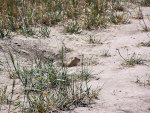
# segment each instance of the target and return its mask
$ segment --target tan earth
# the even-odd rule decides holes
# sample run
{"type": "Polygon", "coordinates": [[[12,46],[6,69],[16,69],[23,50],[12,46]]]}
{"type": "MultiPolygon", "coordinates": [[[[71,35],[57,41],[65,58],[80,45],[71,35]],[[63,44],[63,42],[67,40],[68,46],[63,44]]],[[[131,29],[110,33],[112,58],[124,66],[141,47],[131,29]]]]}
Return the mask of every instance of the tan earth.
{"type": "MultiPolygon", "coordinates": [[[[66,61],[76,57],[81,59],[83,54],[85,59],[88,63],[88,60],[92,59],[91,63],[88,67],[88,69],[92,70],[92,74],[96,77],[92,79],[90,83],[93,89],[99,87],[103,87],[98,97],[99,99],[95,100],[95,104],[93,104],[88,107],[78,107],[72,111],[63,111],[69,113],[150,113],[150,85],[146,84],[149,76],[150,76],[150,47],[146,47],[138,45],[142,42],[146,42],[150,41],[150,32],[143,31],[143,21],[137,19],[131,18],[129,24],[115,25],[110,26],[105,29],[101,29],[90,31],[83,30],[80,34],[74,34],[70,35],[63,32],[63,27],[57,26],[51,28],[50,38],[27,37],[18,35],[13,36],[12,39],[0,40],[0,45],[4,47],[4,52],[1,49],[0,54],[0,59],[5,62],[4,53],[8,53],[8,48],[14,52],[14,54],[19,53],[19,57],[21,64],[28,66],[30,64],[30,60],[36,56],[41,58],[46,63],[48,55],[52,53],[57,61],[59,53],[63,42],[66,47],[72,50],[66,53],[66,61]],[[131,66],[124,65],[125,61],[121,56],[125,58],[129,58],[135,53],[139,57],[143,59],[143,64],[131,66]],[[97,41],[101,41],[101,44],[89,44],[87,41],[89,35],[93,35],[97,41]],[[108,58],[103,55],[106,50],[110,54],[108,58]],[[137,79],[141,82],[136,83],[137,79]],[[121,55],[119,55],[118,50],[120,51],[121,55]]],[[[2,87],[6,84],[11,87],[12,82],[7,75],[8,75],[7,71],[1,67],[0,75],[0,87],[2,87]]],[[[150,21],[148,21],[147,15],[150,15],[150,7],[144,7],[142,9],[144,17],[146,23],[150,28],[150,21]]],[[[3,105],[1,113],[7,112],[8,106],[3,105]]],[[[69,67],[69,71],[75,70],[80,67],[80,63],[76,67],[69,67]]],[[[135,14],[132,11],[131,14],[135,14]]]]}

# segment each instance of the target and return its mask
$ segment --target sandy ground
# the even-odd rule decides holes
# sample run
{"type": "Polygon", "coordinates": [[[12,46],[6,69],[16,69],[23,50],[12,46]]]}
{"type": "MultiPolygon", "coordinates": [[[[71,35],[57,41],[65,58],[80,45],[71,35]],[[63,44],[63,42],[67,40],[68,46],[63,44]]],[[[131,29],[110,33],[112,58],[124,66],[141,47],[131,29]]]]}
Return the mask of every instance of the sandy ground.
{"type": "MultiPolygon", "coordinates": [[[[150,86],[136,83],[137,77],[142,83],[146,82],[146,75],[150,75],[150,47],[137,46],[142,42],[146,42],[150,40],[150,32],[144,32],[142,20],[138,20],[131,18],[130,24],[117,25],[113,25],[104,29],[95,30],[91,31],[84,31],[80,34],[75,34],[71,35],[63,33],[63,28],[57,26],[51,28],[50,38],[46,38],[28,37],[18,35],[9,40],[0,40],[0,44],[5,48],[12,47],[14,52],[19,53],[20,57],[21,63],[27,64],[30,59],[36,56],[40,57],[45,61],[47,60],[47,56],[52,53],[55,56],[56,60],[63,42],[67,48],[69,48],[73,51],[66,53],[67,60],[68,60],[74,57],[82,58],[81,57],[83,54],[86,60],[92,59],[92,63],[88,67],[96,77],[96,79],[92,79],[90,83],[93,88],[102,87],[100,94],[98,97],[99,99],[95,100],[96,103],[91,105],[88,107],[79,107],[72,111],[68,111],[68,113],[150,113],[150,86]],[[127,66],[123,65],[124,61],[120,56],[117,50],[118,48],[120,52],[124,58],[128,58],[135,53],[140,58],[144,59],[144,64],[132,66],[127,66]],[[90,34],[96,37],[94,38],[101,41],[101,44],[88,44],[87,40],[90,34]],[[102,57],[102,52],[109,50],[110,57],[102,57]]],[[[0,87],[4,86],[4,84],[10,85],[11,81],[9,79],[5,70],[1,69],[0,74],[0,87]]],[[[150,8],[142,8],[146,23],[150,28],[150,21],[147,20],[147,15],[150,15],[150,8]]],[[[4,62],[4,56],[2,51],[0,51],[0,57],[4,62]]],[[[70,68],[68,69],[72,70],[76,70],[79,66],[70,68]]],[[[4,110],[8,109],[3,107],[4,110]]],[[[5,51],[6,53],[9,51],[5,51]]]]}

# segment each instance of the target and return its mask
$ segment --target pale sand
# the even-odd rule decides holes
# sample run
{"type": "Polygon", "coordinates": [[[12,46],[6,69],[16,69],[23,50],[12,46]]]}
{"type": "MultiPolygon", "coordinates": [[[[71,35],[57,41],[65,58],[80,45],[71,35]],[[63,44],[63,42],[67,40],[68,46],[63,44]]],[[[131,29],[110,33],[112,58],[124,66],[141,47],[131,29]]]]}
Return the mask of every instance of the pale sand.
{"type": "MultiPolygon", "coordinates": [[[[102,30],[84,31],[80,34],[75,34],[71,35],[63,33],[63,28],[58,26],[51,28],[51,38],[41,39],[42,38],[35,39],[37,38],[28,38],[21,36],[15,36],[10,40],[0,40],[1,45],[6,48],[6,42],[10,47],[10,45],[18,51],[21,51],[20,55],[22,63],[26,65],[28,64],[27,59],[32,56],[36,54],[36,50],[42,52],[38,55],[43,55],[42,51],[46,50],[43,57],[46,57],[51,51],[57,54],[61,47],[63,41],[67,48],[71,48],[73,51],[67,53],[67,59],[70,59],[74,57],[78,57],[81,58],[82,53],[87,59],[92,57],[93,63],[88,68],[92,70],[93,74],[101,73],[95,76],[100,79],[97,80],[92,78],[90,83],[93,89],[97,87],[103,87],[98,97],[100,99],[95,100],[95,104],[90,105],[90,107],[78,107],[72,111],[65,111],[71,113],[150,113],[150,86],[146,85],[146,86],[135,83],[138,75],[141,81],[145,81],[143,80],[147,73],[150,77],[150,47],[136,46],[142,42],[146,42],[150,40],[150,32],[146,32],[142,31],[142,20],[131,19],[131,24],[116,25],[112,25],[112,26],[102,30]],[[145,59],[144,64],[146,65],[136,65],[132,67],[123,66],[124,61],[119,55],[117,49],[119,49],[121,54],[125,58],[131,56],[134,52],[144,59],[145,59]],[[97,40],[101,40],[104,44],[89,44],[86,42],[87,38],[90,34],[94,35],[97,40]],[[111,57],[102,57],[101,55],[104,50],[109,50],[111,57]],[[127,56],[127,49],[129,54],[131,54],[127,56]],[[16,46],[20,44],[22,46],[16,46]]],[[[4,72],[0,71],[1,74],[0,79],[0,87],[4,86],[6,84],[10,85],[11,83],[4,70],[4,72]]],[[[146,23],[150,28],[150,22],[147,20],[146,15],[150,15],[150,8],[142,8],[146,23]]],[[[4,59],[2,51],[0,53],[1,58],[4,59]]],[[[77,67],[73,67],[69,70],[76,70],[77,67]]]]}

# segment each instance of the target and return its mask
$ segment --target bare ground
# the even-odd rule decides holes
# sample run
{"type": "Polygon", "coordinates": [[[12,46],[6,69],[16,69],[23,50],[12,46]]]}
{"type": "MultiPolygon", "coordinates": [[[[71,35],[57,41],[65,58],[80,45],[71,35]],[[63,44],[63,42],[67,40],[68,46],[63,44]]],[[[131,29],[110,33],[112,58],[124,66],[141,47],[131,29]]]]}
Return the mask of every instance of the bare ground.
{"type": "MultiPolygon", "coordinates": [[[[99,99],[95,100],[95,104],[93,104],[88,107],[79,107],[72,111],[66,111],[64,112],[77,113],[150,113],[150,86],[146,84],[142,84],[136,83],[137,77],[142,81],[145,81],[146,75],[150,75],[150,47],[137,46],[142,42],[146,42],[150,40],[150,32],[143,32],[143,24],[142,20],[130,19],[131,24],[118,25],[114,25],[105,29],[100,29],[92,31],[84,31],[80,34],[75,34],[71,35],[63,33],[63,28],[58,26],[51,28],[51,34],[50,38],[46,38],[28,37],[17,35],[13,36],[12,39],[6,40],[0,40],[0,45],[4,47],[4,52],[0,51],[0,58],[5,62],[4,53],[9,53],[8,52],[8,48],[15,53],[19,53],[20,62],[26,66],[30,64],[30,60],[36,57],[41,57],[44,62],[46,62],[49,54],[54,56],[55,60],[57,60],[59,55],[59,51],[61,48],[63,42],[66,47],[71,49],[71,51],[66,53],[66,60],[76,57],[81,58],[82,55],[84,55],[86,61],[92,59],[92,63],[88,67],[92,72],[94,74],[95,78],[91,80],[90,84],[92,85],[92,88],[102,87],[102,91],[100,92],[99,99]],[[123,65],[125,62],[118,52],[118,48],[123,58],[129,58],[134,52],[138,56],[144,59],[143,64],[132,66],[127,66],[123,65]],[[99,44],[90,44],[87,42],[87,38],[90,35],[94,35],[96,39],[102,42],[99,44]],[[108,49],[111,56],[107,57],[102,57],[102,52],[108,49]]],[[[7,75],[8,74],[5,69],[1,68],[0,72],[1,76],[0,87],[4,86],[6,84],[11,86],[11,81],[7,75]]],[[[146,15],[150,15],[150,8],[142,8],[145,19],[147,26],[150,26],[150,22],[147,20],[146,15]]],[[[8,110],[7,106],[2,107],[2,113],[8,110]]],[[[76,70],[80,65],[80,64],[76,67],[69,68],[69,70],[76,70]]]]}

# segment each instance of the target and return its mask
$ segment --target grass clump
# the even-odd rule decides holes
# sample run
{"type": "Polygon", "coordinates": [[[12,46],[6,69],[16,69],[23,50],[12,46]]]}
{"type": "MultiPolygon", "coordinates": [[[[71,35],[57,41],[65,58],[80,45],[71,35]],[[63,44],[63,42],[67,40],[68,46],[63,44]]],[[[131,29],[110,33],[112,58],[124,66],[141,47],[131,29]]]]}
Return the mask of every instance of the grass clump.
{"type": "MultiPolygon", "coordinates": [[[[10,54],[11,60],[14,67],[15,73],[16,75],[17,73],[17,79],[19,79],[23,87],[24,101],[19,101],[18,108],[20,107],[23,113],[29,112],[32,113],[38,112],[42,113],[57,112],[61,110],[69,110],[74,108],[78,106],[86,106],[92,102],[95,97],[96,99],[100,90],[101,89],[92,90],[90,85],[89,87],[88,83],[90,82],[89,76],[90,77],[89,73],[86,72],[83,66],[79,74],[78,73],[78,77],[73,74],[68,74],[67,72],[67,68],[65,67],[54,67],[53,62],[49,62],[47,65],[39,60],[35,60],[34,64],[29,68],[23,67],[22,69],[11,53],[10,54]]],[[[15,90],[15,81],[14,83],[13,81],[12,96],[10,97],[13,97],[15,90]]],[[[63,57],[63,52],[62,54],[62,59],[63,57]]],[[[14,82],[16,78],[15,79],[13,78],[14,82]]],[[[63,63],[63,58],[62,61],[63,63]]]]}
{"type": "Polygon", "coordinates": [[[110,57],[111,56],[109,52],[109,50],[104,50],[101,55],[101,56],[106,57],[110,57]]]}
{"type": "Polygon", "coordinates": [[[131,58],[126,59],[125,64],[131,66],[135,65],[136,64],[142,64],[142,60],[143,61],[140,57],[137,57],[135,53],[130,57],[131,58]]]}

